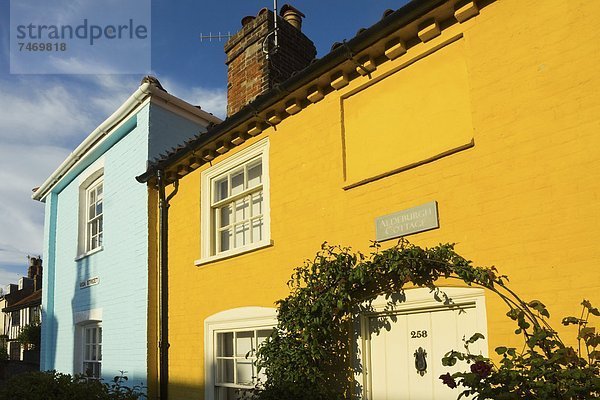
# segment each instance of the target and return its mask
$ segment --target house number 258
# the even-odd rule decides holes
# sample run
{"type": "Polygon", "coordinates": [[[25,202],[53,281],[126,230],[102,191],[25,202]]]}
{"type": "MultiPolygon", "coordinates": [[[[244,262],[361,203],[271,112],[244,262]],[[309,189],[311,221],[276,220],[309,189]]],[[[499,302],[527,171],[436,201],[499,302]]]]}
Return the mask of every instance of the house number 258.
{"type": "Polygon", "coordinates": [[[410,334],[411,334],[411,338],[426,338],[428,334],[426,330],[419,330],[415,331],[411,331],[410,334]]]}

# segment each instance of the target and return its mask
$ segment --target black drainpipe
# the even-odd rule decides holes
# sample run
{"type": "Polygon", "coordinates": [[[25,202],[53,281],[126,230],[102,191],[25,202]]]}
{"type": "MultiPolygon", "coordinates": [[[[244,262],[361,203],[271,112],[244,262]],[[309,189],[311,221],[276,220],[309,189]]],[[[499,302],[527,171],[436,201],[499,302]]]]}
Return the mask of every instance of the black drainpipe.
{"type": "Polygon", "coordinates": [[[159,287],[160,297],[159,318],[160,322],[159,355],[159,368],[160,400],[168,400],[169,366],[168,352],[169,348],[168,333],[168,306],[169,302],[168,283],[168,216],[169,202],[178,191],[178,181],[173,182],[174,188],[173,192],[166,197],[163,170],[158,170],[156,175],[159,194],[159,287]]]}

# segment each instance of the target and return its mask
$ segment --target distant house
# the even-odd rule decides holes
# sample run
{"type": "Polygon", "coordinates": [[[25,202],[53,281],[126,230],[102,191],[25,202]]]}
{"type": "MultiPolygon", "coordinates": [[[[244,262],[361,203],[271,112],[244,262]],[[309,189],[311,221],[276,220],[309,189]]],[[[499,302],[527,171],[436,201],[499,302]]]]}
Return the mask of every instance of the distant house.
{"type": "Polygon", "coordinates": [[[178,143],[205,131],[208,124],[221,122],[219,118],[168,93],[154,77],[145,77],[136,91],[110,116],[89,134],[69,156],[34,193],[33,198],[45,203],[45,240],[44,253],[46,269],[42,307],[43,320],[41,350],[41,369],[74,374],[82,373],[93,379],[109,380],[125,370],[130,383],[147,385],[151,391],[155,373],[154,363],[156,347],[148,344],[156,343],[157,321],[155,296],[157,279],[155,265],[158,249],[149,247],[148,232],[155,229],[156,219],[152,204],[157,199],[148,197],[148,190],[135,182],[135,175],[152,160],[178,143]]]}
{"type": "Polygon", "coordinates": [[[16,340],[24,327],[32,324],[41,323],[41,314],[40,310],[42,294],[42,258],[30,257],[29,262],[28,275],[19,279],[19,283],[7,285],[4,295],[0,301],[0,305],[2,312],[3,329],[2,331],[3,345],[8,353],[9,359],[17,361],[23,361],[25,348],[16,340]]]}

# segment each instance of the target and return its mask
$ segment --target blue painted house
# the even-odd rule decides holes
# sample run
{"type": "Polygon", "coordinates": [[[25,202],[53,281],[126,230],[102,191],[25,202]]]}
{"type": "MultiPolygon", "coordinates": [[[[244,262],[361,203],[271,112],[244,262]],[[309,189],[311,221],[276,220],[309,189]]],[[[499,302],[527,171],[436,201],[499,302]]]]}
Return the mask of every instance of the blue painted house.
{"type": "Polygon", "coordinates": [[[157,225],[147,187],[135,182],[135,175],[145,169],[148,162],[176,144],[205,130],[208,124],[221,122],[218,118],[166,92],[155,78],[147,77],[125,103],[89,135],[33,194],[33,198],[45,203],[44,259],[46,264],[43,284],[44,288],[42,303],[43,322],[41,352],[41,369],[85,374],[92,378],[111,379],[125,370],[130,383],[147,385],[151,390],[156,381],[157,317],[156,312],[156,249],[149,240],[157,225]]]}

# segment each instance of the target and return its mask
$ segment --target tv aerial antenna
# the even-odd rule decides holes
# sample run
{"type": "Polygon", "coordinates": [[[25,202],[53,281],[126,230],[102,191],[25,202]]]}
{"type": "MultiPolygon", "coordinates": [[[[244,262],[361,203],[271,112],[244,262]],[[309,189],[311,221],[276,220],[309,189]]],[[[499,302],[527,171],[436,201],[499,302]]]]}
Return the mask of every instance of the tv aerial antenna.
{"type": "Polygon", "coordinates": [[[278,49],[278,9],[277,0],[273,0],[273,14],[274,26],[272,31],[267,34],[263,41],[262,46],[263,53],[264,53],[267,60],[269,60],[270,55],[276,53],[278,49]],[[273,39],[273,47],[269,50],[269,40],[272,35],[273,39]]]}
{"type": "MultiPolygon", "coordinates": [[[[278,22],[278,4],[277,0],[273,0],[273,28],[267,35],[264,39],[262,43],[262,50],[268,60],[270,55],[275,53],[278,49],[278,29],[279,31],[278,22]],[[272,36],[273,40],[273,44],[272,48],[269,48],[269,41],[272,36]]],[[[206,34],[201,33],[199,39],[200,37],[200,42],[214,42],[212,41],[220,42],[229,40],[233,36],[230,31],[224,33],[220,32],[214,33],[210,32],[206,34]]]]}
{"type": "Polygon", "coordinates": [[[200,34],[200,42],[204,42],[208,41],[209,42],[216,41],[220,42],[224,40],[229,40],[233,35],[229,32],[225,33],[221,33],[219,30],[219,32],[214,34],[211,31],[207,34],[200,34]]]}

